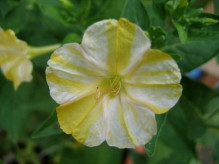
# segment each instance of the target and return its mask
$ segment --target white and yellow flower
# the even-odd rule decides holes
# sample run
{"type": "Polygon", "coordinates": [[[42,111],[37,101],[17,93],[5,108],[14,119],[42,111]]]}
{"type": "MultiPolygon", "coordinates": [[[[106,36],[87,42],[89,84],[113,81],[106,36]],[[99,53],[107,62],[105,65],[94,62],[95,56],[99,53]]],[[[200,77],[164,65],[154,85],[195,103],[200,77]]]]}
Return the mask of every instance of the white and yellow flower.
{"type": "Polygon", "coordinates": [[[151,44],[149,39],[139,27],[125,19],[115,20],[110,19],[98,22],[92,25],[86,30],[81,44],[74,43],[65,45],[54,52],[48,62],[49,67],[46,70],[46,76],[52,98],[61,105],[57,108],[58,121],[62,129],[65,133],[70,134],[79,142],[89,146],[95,146],[100,144],[105,140],[109,145],[121,148],[133,148],[147,143],[157,131],[156,125],[155,114],[165,113],[177,103],[182,91],[182,87],[179,83],[181,78],[181,74],[175,61],[168,55],[158,50],[149,49],[151,44]]]}
{"type": "Polygon", "coordinates": [[[5,31],[4,30],[0,28],[0,65],[3,73],[7,79],[13,81],[14,85],[14,88],[17,89],[20,84],[25,81],[27,81],[27,82],[32,80],[32,75],[31,75],[33,67],[31,62],[26,55],[28,50],[28,46],[27,46],[26,42],[20,40],[16,37],[14,32],[13,31],[9,29],[5,31]]]}
{"type": "Polygon", "coordinates": [[[41,55],[46,54],[60,47],[60,44],[49,45],[40,47],[34,47],[30,46],[24,41],[18,39],[13,31],[9,29],[5,31],[4,30],[0,28],[0,66],[2,70],[3,73],[7,79],[13,82],[15,90],[17,89],[22,82],[30,82],[32,79],[32,74],[33,66],[31,60],[32,59],[41,55]]]}

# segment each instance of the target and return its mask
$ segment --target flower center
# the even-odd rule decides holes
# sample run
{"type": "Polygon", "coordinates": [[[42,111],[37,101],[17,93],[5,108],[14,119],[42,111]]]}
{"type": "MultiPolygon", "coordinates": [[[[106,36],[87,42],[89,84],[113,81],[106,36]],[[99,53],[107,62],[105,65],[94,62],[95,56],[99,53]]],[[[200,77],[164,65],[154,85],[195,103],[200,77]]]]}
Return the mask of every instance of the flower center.
{"type": "Polygon", "coordinates": [[[109,91],[110,89],[110,94],[114,96],[119,94],[121,87],[121,77],[117,76],[113,77],[115,78],[110,79],[110,86],[109,91]]]}
{"type": "Polygon", "coordinates": [[[96,89],[95,99],[98,100],[99,100],[100,97],[105,94],[110,94],[111,96],[115,96],[119,94],[122,86],[122,80],[121,76],[115,75],[104,79],[101,84],[97,86],[96,89]]]}

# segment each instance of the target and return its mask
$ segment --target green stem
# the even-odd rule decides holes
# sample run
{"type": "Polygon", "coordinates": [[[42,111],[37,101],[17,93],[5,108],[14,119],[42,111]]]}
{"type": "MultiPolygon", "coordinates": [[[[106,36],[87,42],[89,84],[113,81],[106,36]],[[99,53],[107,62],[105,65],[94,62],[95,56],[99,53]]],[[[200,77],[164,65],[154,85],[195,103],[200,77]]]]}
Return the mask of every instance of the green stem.
{"type": "Polygon", "coordinates": [[[61,44],[53,44],[55,45],[50,45],[46,46],[38,47],[29,46],[28,48],[28,52],[27,54],[29,59],[32,59],[39,56],[46,54],[48,54],[48,53],[53,51],[61,46],[61,44]]]}

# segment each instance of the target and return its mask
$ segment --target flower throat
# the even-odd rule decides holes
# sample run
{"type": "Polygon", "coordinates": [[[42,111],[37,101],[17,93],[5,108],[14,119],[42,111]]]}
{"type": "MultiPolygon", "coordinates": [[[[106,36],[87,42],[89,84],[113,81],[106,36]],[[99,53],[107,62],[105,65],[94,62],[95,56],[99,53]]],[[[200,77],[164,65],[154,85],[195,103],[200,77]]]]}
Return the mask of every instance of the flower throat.
{"type": "Polygon", "coordinates": [[[115,75],[108,78],[104,79],[102,83],[100,85],[96,87],[96,91],[95,98],[97,100],[103,95],[107,93],[111,95],[111,96],[115,96],[119,94],[122,86],[122,82],[120,81],[122,81],[121,76],[115,75]]]}

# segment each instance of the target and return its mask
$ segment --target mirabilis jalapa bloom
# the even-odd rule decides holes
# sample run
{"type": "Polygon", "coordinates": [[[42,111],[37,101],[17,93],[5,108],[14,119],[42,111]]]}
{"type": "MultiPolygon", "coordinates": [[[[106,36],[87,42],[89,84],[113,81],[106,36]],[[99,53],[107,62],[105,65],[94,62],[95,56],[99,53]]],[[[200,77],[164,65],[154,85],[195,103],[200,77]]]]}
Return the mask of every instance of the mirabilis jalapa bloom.
{"type": "Polygon", "coordinates": [[[17,89],[22,82],[28,82],[32,80],[32,75],[33,66],[31,60],[33,58],[49,52],[53,51],[59,47],[60,47],[60,44],[56,44],[47,46],[39,47],[34,47],[30,46],[24,41],[18,39],[13,31],[9,29],[5,31],[0,27],[0,66],[2,70],[3,73],[8,80],[13,81],[14,86],[15,90],[17,89]]]}
{"type": "Polygon", "coordinates": [[[48,62],[49,67],[46,70],[46,76],[52,98],[58,103],[61,104],[57,109],[58,120],[61,128],[65,133],[70,134],[79,142],[88,146],[95,146],[100,144],[105,140],[109,145],[121,148],[134,148],[147,143],[157,131],[155,115],[167,112],[172,107],[177,103],[182,91],[182,87],[179,83],[181,78],[181,75],[178,67],[174,60],[167,54],[158,50],[149,49],[151,44],[149,39],[139,27],[125,19],[116,20],[110,19],[95,23],[88,28],[83,37],[81,44],[74,43],[66,44],[59,48],[52,54],[51,58],[48,62]]]}
{"type": "Polygon", "coordinates": [[[20,84],[25,81],[27,82],[32,80],[32,75],[31,75],[33,67],[31,62],[27,57],[27,52],[28,48],[27,43],[23,41],[18,39],[13,31],[9,29],[5,31],[4,30],[0,28],[0,65],[3,73],[7,79],[13,81],[14,83],[14,88],[17,89],[20,84]]]}

